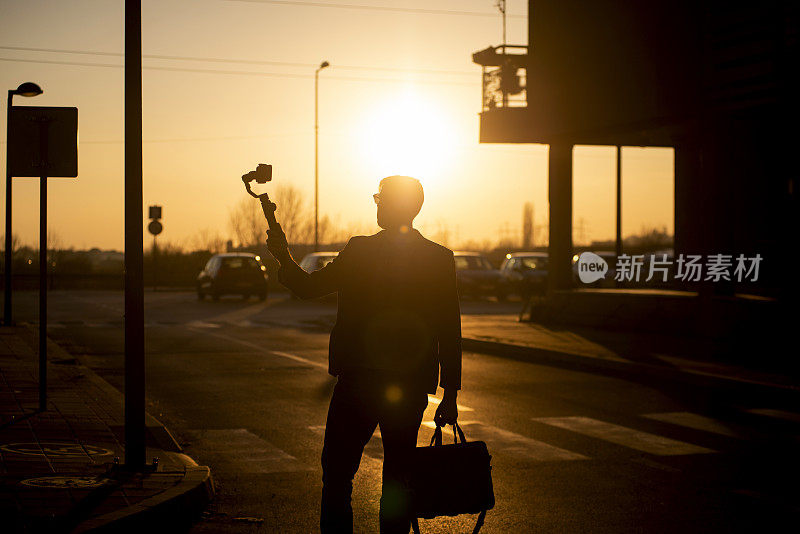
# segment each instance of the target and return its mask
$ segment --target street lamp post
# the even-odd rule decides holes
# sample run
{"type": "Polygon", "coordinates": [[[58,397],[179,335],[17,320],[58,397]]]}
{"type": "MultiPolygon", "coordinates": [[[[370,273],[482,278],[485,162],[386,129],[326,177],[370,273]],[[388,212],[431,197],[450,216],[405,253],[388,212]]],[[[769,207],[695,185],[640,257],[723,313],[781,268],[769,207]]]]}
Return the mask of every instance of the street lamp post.
{"type": "Polygon", "coordinates": [[[7,121],[7,139],[6,180],[5,245],[4,270],[4,325],[12,325],[12,261],[13,257],[12,226],[12,178],[9,165],[11,129],[11,112],[13,95],[18,95],[26,97],[34,97],[44,92],[37,84],[30,82],[24,82],[16,90],[8,90],[7,121]]]}
{"type": "Polygon", "coordinates": [[[318,224],[319,220],[318,213],[318,187],[319,183],[318,176],[318,134],[319,130],[318,115],[318,90],[319,72],[330,65],[328,61],[323,61],[315,71],[315,127],[315,191],[314,200],[315,204],[314,239],[314,250],[315,252],[319,251],[319,245],[318,224]]]}

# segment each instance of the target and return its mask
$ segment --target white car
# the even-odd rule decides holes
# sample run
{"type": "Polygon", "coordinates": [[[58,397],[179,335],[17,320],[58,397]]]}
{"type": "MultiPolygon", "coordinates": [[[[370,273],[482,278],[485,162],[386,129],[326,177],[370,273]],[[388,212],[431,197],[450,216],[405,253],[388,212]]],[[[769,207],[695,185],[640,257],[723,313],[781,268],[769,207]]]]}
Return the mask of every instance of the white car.
{"type": "Polygon", "coordinates": [[[310,273],[324,267],[336,258],[339,253],[334,251],[335,252],[316,252],[306,255],[302,260],[299,265],[305,271],[310,273]]]}

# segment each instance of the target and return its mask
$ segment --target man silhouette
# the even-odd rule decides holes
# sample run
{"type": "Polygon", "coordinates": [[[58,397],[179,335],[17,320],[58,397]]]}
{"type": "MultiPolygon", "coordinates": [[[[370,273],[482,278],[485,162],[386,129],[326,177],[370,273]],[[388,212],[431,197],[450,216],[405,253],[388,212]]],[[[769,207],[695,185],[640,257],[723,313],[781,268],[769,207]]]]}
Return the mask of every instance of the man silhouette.
{"type": "Polygon", "coordinates": [[[411,226],[424,201],[422,185],[415,178],[392,175],[380,181],[379,192],[373,196],[377,206],[377,221],[382,230],[374,235],[352,237],[336,259],[318,271],[306,273],[291,258],[284,233],[269,232],[268,248],[280,263],[279,280],[303,299],[338,292],[338,313],[329,344],[329,373],[338,377],[328,411],[322,456],[323,481],[320,528],[323,533],[353,532],[351,499],[352,483],[364,449],[376,428],[380,426],[384,455],[379,527],[382,534],[409,533],[411,514],[403,480],[409,453],[416,445],[417,434],[430,393],[435,393],[439,384],[445,392],[433,418],[438,426],[455,423],[458,415],[456,401],[461,372],[461,339],[460,316],[453,251],[426,239],[411,226]]]}

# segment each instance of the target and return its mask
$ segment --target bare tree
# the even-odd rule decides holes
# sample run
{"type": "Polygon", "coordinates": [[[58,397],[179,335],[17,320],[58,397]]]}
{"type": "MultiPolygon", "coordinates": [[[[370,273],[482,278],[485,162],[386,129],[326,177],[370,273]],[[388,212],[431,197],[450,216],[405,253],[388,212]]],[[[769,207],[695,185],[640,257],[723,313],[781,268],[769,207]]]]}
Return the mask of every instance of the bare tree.
{"type": "Polygon", "coordinates": [[[271,197],[277,206],[276,215],[290,243],[306,243],[310,241],[313,235],[313,219],[306,207],[301,191],[292,185],[279,185],[271,197]]]}
{"type": "Polygon", "coordinates": [[[63,242],[59,234],[56,231],[48,229],[47,234],[47,244],[46,242],[48,257],[48,261],[51,267],[55,267],[57,263],[60,263],[62,256],[63,242]]]}
{"type": "MultiPolygon", "coordinates": [[[[291,185],[282,185],[277,187],[269,197],[277,205],[276,216],[284,231],[290,244],[294,245],[311,243],[314,235],[314,221],[312,213],[299,189],[291,185]]],[[[251,198],[244,198],[229,211],[229,226],[241,246],[250,247],[261,244],[266,237],[266,225],[260,203],[251,198]]],[[[359,230],[360,226],[354,225],[344,228],[338,220],[334,221],[327,214],[319,218],[318,234],[320,243],[341,243],[359,230]]]]}
{"type": "Polygon", "coordinates": [[[211,252],[216,254],[224,251],[226,247],[226,239],[218,232],[212,232],[208,227],[200,230],[190,237],[187,242],[189,251],[197,251],[199,250],[211,252]]]}
{"type": "MultiPolygon", "coordinates": [[[[291,244],[309,243],[313,236],[313,219],[300,190],[292,185],[282,185],[277,187],[271,195],[271,200],[277,205],[276,216],[291,244]]],[[[241,245],[248,247],[260,244],[266,237],[266,225],[260,203],[251,198],[244,198],[229,211],[229,219],[230,229],[241,245]]],[[[331,224],[325,216],[320,219],[320,237],[324,231],[330,234],[331,224]]]]}
{"type": "Polygon", "coordinates": [[[441,244],[446,247],[450,246],[451,237],[451,233],[450,228],[447,222],[440,219],[436,221],[436,230],[432,234],[432,239],[436,242],[441,244]]]}
{"type": "Polygon", "coordinates": [[[230,229],[238,241],[239,245],[245,247],[251,247],[260,244],[266,237],[265,233],[266,227],[261,208],[260,203],[253,198],[245,197],[240,200],[229,212],[229,221],[230,229]]]}
{"type": "MultiPolygon", "coordinates": [[[[11,245],[12,255],[17,251],[18,251],[21,245],[21,240],[17,234],[12,234],[11,245]]],[[[5,234],[0,235],[0,243],[5,248],[5,234]]],[[[3,249],[4,253],[4,248],[3,249]]]]}

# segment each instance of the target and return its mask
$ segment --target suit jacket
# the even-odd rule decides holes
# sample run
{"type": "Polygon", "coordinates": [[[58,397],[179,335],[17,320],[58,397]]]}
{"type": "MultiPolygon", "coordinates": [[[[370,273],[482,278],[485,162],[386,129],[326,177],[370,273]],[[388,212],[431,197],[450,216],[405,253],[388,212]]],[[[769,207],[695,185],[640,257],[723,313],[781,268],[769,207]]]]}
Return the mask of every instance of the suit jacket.
{"type": "Polygon", "coordinates": [[[374,235],[353,237],[334,260],[318,271],[306,273],[293,260],[280,267],[279,280],[301,298],[312,298],[338,292],[338,309],[336,322],[331,333],[329,348],[329,373],[336,376],[341,374],[376,371],[424,388],[427,393],[436,393],[437,383],[446,389],[460,389],[461,367],[461,324],[453,251],[424,238],[416,229],[405,233],[381,231],[374,235]]]}

